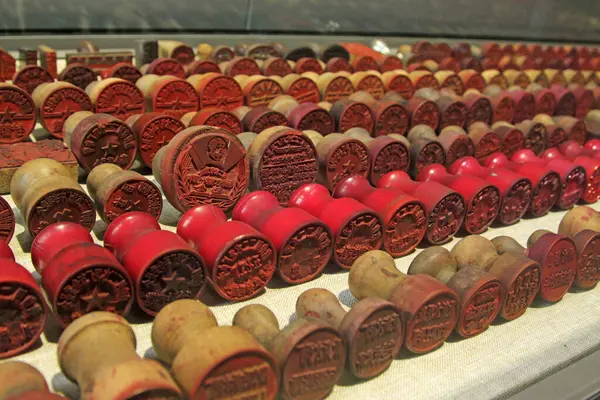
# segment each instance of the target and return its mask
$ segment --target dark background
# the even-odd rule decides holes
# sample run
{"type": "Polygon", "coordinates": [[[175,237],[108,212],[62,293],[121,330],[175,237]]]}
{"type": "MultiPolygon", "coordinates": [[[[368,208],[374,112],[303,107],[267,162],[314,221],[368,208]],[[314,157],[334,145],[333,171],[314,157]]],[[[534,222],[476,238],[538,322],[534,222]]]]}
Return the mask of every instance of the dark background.
{"type": "Polygon", "coordinates": [[[115,33],[180,32],[237,32],[350,34],[354,33],[414,36],[446,36],[478,38],[497,37],[517,40],[521,38],[549,40],[600,41],[600,1],[594,0],[337,0],[0,0],[0,29],[6,34],[63,33],[115,33]]]}

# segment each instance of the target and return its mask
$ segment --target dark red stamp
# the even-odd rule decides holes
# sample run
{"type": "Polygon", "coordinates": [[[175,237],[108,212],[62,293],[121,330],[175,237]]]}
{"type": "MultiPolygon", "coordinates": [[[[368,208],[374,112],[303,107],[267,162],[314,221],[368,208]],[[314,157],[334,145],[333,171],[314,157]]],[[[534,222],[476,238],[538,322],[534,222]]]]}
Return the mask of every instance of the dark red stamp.
{"type": "Polygon", "coordinates": [[[131,116],[135,114],[142,114],[145,108],[144,97],[140,89],[130,82],[123,80],[117,80],[115,77],[114,81],[109,82],[105,81],[98,82],[96,87],[92,87],[90,92],[94,103],[96,113],[102,113],[111,115],[124,121],[131,116]]]}
{"type": "Polygon", "coordinates": [[[17,143],[28,137],[35,127],[36,123],[36,107],[30,95],[20,88],[10,85],[2,84],[0,87],[0,143],[5,144],[17,143]]]}
{"type": "Polygon", "coordinates": [[[170,58],[158,58],[148,65],[146,72],[146,74],[152,74],[161,76],[168,75],[174,76],[183,79],[185,79],[186,76],[184,68],[182,64],[175,60],[170,58]]]}
{"type": "Polygon", "coordinates": [[[78,111],[91,111],[93,108],[92,103],[88,95],[82,89],[70,86],[72,87],[60,87],[52,91],[44,97],[42,104],[39,107],[39,114],[40,122],[45,129],[53,136],[59,138],[63,138],[63,129],[64,123],[69,116],[78,111]]]}
{"type": "Polygon", "coordinates": [[[29,94],[32,94],[35,88],[41,84],[54,82],[54,79],[48,71],[40,66],[28,65],[17,71],[12,78],[12,83],[25,91],[29,94]]]}
{"type": "Polygon", "coordinates": [[[300,103],[312,103],[317,104],[320,100],[320,94],[319,89],[317,85],[312,79],[305,77],[300,77],[294,81],[287,89],[285,93],[293,97],[300,103]]]}

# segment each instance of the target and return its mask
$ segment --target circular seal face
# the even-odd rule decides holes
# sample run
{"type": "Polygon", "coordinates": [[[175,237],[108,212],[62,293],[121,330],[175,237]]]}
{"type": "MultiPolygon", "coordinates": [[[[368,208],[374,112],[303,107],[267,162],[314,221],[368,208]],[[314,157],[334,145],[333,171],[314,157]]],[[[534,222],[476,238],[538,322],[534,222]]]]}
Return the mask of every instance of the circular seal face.
{"type": "Polygon", "coordinates": [[[493,186],[486,186],[478,193],[468,205],[463,225],[466,231],[470,234],[478,234],[484,232],[498,216],[501,202],[501,197],[498,189],[493,186]]]}
{"type": "Polygon", "coordinates": [[[573,124],[570,130],[567,134],[568,139],[576,142],[583,146],[585,144],[587,136],[587,129],[585,121],[580,119],[573,124]]]}
{"type": "Polygon", "coordinates": [[[416,91],[417,90],[423,88],[432,88],[437,90],[439,89],[439,85],[436,79],[433,75],[425,75],[421,77],[414,83],[414,87],[416,91]]]}
{"type": "Polygon", "coordinates": [[[412,98],[415,90],[414,89],[411,81],[409,77],[405,75],[395,75],[387,84],[387,91],[391,92],[395,92],[401,95],[404,99],[408,100],[412,98]]]}
{"type": "Polygon", "coordinates": [[[382,243],[382,226],[377,215],[371,212],[365,212],[348,220],[342,228],[335,239],[334,253],[334,257],[338,265],[345,269],[349,270],[356,259],[366,252],[379,249],[382,243]]]}
{"type": "Polygon", "coordinates": [[[229,134],[213,132],[204,134],[193,139],[176,156],[173,166],[173,178],[176,197],[179,203],[176,207],[182,212],[198,205],[209,204],[219,208],[225,212],[231,210],[238,200],[248,190],[249,172],[249,166],[245,150],[239,141],[234,140],[234,136],[229,134]]]}
{"type": "Polygon", "coordinates": [[[406,333],[405,346],[414,353],[424,353],[432,350],[440,346],[452,332],[458,317],[456,313],[456,299],[448,294],[440,294],[424,302],[418,309],[414,317],[406,321],[406,333]]]}
{"type": "Polygon", "coordinates": [[[104,214],[106,218],[106,222],[110,223],[119,216],[127,212],[138,211],[148,213],[158,220],[162,211],[162,194],[156,185],[145,179],[132,179],[119,185],[111,192],[104,205],[104,214]]]}
{"type": "Polygon", "coordinates": [[[289,199],[294,191],[303,185],[314,182],[317,174],[317,160],[316,151],[310,139],[304,135],[283,133],[264,148],[260,157],[258,168],[254,169],[254,173],[258,172],[258,176],[255,175],[255,182],[260,182],[260,188],[274,194],[282,205],[287,205],[289,199]]]}
{"type": "Polygon", "coordinates": [[[442,146],[439,142],[435,141],[431,141],[424,146],[417,155],[414,162],[415,164],[415,173],[420,172],[422,168],[432,164],[440,164],[444,165],[445,161],[445,154],[444,150],[442,146]]]}
{"type": "Polygon", "coordinates": [[[182,299],[196,299],[206,285],[206,277],[203,262],[196,254],[185,250],[175,250],[162,255],[153,261],[143,273],[138,284],[137,295],[140,305],[145,311],[155,315],[166,305],[174,301],[182,299]]]}
{"type": "Polygon", "coordinates": [[[228,76],[245,75],[251,76],[254,75],[261,75],[260,69],[257,63],[254,59],[245,57],[237,57],[227,63],[226,71],[228,76]]]}
{"type": "Polygon", "coordinates": [[[420,124],[426,125],[436,130],[439,124],[440,115],[436,104],[431,101],[427,100],[420,103],[412,113],[412,117],[411,126],[422,125],[420,124]]]}
{"type": "Polygon", "coordinates": [[[174,59],[178,62],[183,65],[189,64],[194,61],[195,57],[194,51],[188,46],[183,45],[175,48],[171,53],[170,57],[174,59]]]}
{"type": "Polygon", "coordinates": [[[97,81],[98,78],[96,73],[92,69],[85,65],[81,64],[69,64],[59,75],[57,80],[68,82],[79,88],[83,90],[91,83],[97,81]]]}
{"type": "Polygon", "coordinates": [[[323,101],[334,103],[339,100],[349,97],[354,92],[354,88],[352,82],[347,78],[343,76],[338,76],[330,81],[324,89],[323,92],[323,101]]]}
{"type": "Polygon", "coordinates": [[[332,240],[331,235],[325,226],[321,223],[312,223],[304,226],[292,235],[285,243],[278,255],[278,272],[282,279],[288,283],[296,284],[306,282],[315,278],[323,269],[329,261],[331,257],[332,247],[332,240]]]}
{"type": "Polygon", "coordinates": [[[24,67],[15,73],[12,79],[12,83],[26,92],[31,95],[34,89],[42,83],[50,83],[54,82],[54,79],[47,70],[41,67],[33,65],[29,65],[24,67]]]}
{"type": "Polygon", "coordinates": [[[381,73],[383,73],[399,69],[403,69],[403,65],[402,61],[399,57],[395,56],[386,56],[379,64],[380,69],[379,67],[381,73]]]}
{"type": "Polygon", "coordinates": [[[318,74],[323,74],[323,69],[321,65],[317,59],[305,57],[298,60],[295,67],[296,73],[301,74],[307,72],[314,72],[318,74]]]}
{"type": "Polygon", "coordinates": [[[212,280],[215,290],[226,299],[236,301],[246,300],[254,296],[264,288],[271,279],[275,271],[276,263],[276,256],[271,244],[260,237],[246,236],[235,241],[223,251],[221,256],[215,264],[212,280]]]}
{"type": "Polygon", "coordinates": [[[221,70],[216,62],[209,60],[199,60],[195,61],[188,66],[187,75],[188,76],[199,74],[213,73],[217,73],[221,74],[221,70]]]}
{"type": "Polygon", "coordinates": [[[29,348],[32,344],[36,342],[43,331],[45,326],[46,316],[46,308],[43,300],[38,292],[30,287],[17,282],[0,282],[0,358],[6,358],[14,356],[29,348]]]}
{"type": "Polygon", "coordinates": [[[379,302],[379,304],[371,307],[367,310],[356,310],[355,312],[363,311],[353,319],[350,315],[343,320],[341,328],[348,347],[348,367],[354,376],[364,379],[370,378],[378,375],[387,369],[397,354],[403,342],[402,320],[399,311],[389,303],[379,302]]]}
{"type": "Polygon", "coordinates": [[[139,154],[142,161],[146,166],[151,166],[154,158],[159,149],[167,145],[176,134],[185,128],[182,122],[177,118],[167,115],[161,115],[154,118],[145,125],[137,137],[137,141],[139,154]]]}
{"type": "Polygon", "coordinates": [[[441,116],[440,129],[450,126],[457,126],[462,127],[465,125],[467,118],[467,113],[468,113],[466,105],[461,101],[455,101],[448,105],[448,106],[443,112],[441,116]]]}
{"type": "Polygon", "coordinates": [[[491,132],[484,135],[479,141],[476,146],[475,153],[474,157],[477,159],[480,164],[483,164],[488,157],[493,154],[502,150],[502,142],[499,136],[491,132]]]}
{"type": "Polygon", "coordinates": [[[579,253],[578,262],[578,267],[576,279],[577,285],[584,288],[590,288],[596,285],[600,279],[600,259],[597,254],[600,254],[600,238],[597,232],[588,236],[585,240],[581,241],[576,237],[575,239],[579,253]]]}
{"type": "Polygon", "coordinates": [[[236,55],[233,49],[229,47],[225,46],[217,46],[219,47],[215,48],[213,52],[211,58],[218,64],[224,62],[230,61],[234,59],[236,55]]]}
{"type": "Polygon", "coordinates": [[[379,70],[379,66],[377,62],[373,57],[366,55],[362,56],[359,56],[354,59],[353,66],[355,72],[368,71],[374,70],[377,71],[379,70]]]}
{"type": "Polygon", "coordinates": [[[553,94],[549,91],[545,91],[544,93],[540,95],[537,99],[536,108],[536,112],[541,114],[554,115],[556,104],[556,100],[553,94]]]}
{"type": "Polygon", "coordinates": [[[457,330],[465,337],[472,337],[486,330],[498,314],[503,304],[503,288],[500,282],[496,278],[479,287],[476,291],[466,298],[463,297],[461,310],[457,324],[457,330]]]}
{"type": "Polygon", "coordinates": [[[132,115],[144,113],[145,104],[142,92],[133,83],[120,81],[112,83],[101,90],[97,97],[95,104],[95,112],[109,114],[124,121],[132,115]]]}
{"type": "Polygon", "coordinates": [[[492,121],[493,111],[492,105],[488,99],[484,97],[481,97],[474,102],[468,110],[468,125],[469,125],[475,122],[484,122],[488,124],[492,121]]]}
{"type": "Polygon", "coordinates": [[[264,62],[263,67],[263,75],[268,76],[280,76],[282,77],[290,74],[293,72],[291,67],[288,62],[284,59],[279,57],[268,59],[264,62]]]}
{"type": "Polygon", "coordinates": [[[293,97],[300,103],[312,103],[317,104],[320,100],[320,94],[319,89],[317,85],[313,80],[306,77],[300,77],[291,84],[287,90],[287,94],[293,97]]]}
{"type": "Polygon", "coordinates": [[[557,99],[557,102],[554,115],[563,115],[574,116],[576,111],[576,98],[572,93],[567,91],[563,96],[557,99]]]}
{"type": "Polygon", "coordinates": [[[335,125],[332,116],[325,110],[319,107],[316,108],[310,111],[300,117],[296,122],[294,128],[301,131],[308,130],[314,130],[324,136],[335,131],[335,125]]]}
{"type": "Polygon", "coordinates": [[[92,200],[82,191],[70,189],[60,189],[51,192],[41,197],[39,201],[32,207],[27,218],[28,231],[35,237],[45,227],[53,223],[66,221],[80,224],[88,230],[91,230],[95,222],[96,214],[92,200]]]}
{"type": "Polygon", "coordinates": [[[161,76],[168,75],[174,76],[185,80],[185,72],[184,68],[181,63],[173,59],[169,58],[158,58],[151,63],[148,67],[146,73],[149,74],[153,74],[161,76]]]}
{"type": "Polygon", "coordinates": [[[546,243],[543,250],[548,252],[541,255],[541,283],[539,295],[545,300],[550,301],[559,301],[567,291],[573,282],[577,271],[577,252],[573,243],[570,239],[563,237],[553,238],[550,243],[546,243]]]}
{"type": "Polygon", "coordinates": [[[552,148],[557,146],[561,143],[565,142],[567,139],[566,133],[564,129],[558,126],[554,125],[555,126],[550,126],[546,128],[547,134],[547,148],[552,148]]]}
{"type": "Polygon", "coordinates": [[[358,102],[354,102],[345,106],[341,113],[337,121],[337,130],[342,133],[352,128],[357,127],[363,128],[368,132],[372,132],[374,123],[371,111],[367,105],[358,102]]]}
{"type": "Polygon", "coordinates": [[[87,131],[83,133],[80,143],[80,148],[74,152],[81,166],[89,172],[98,165],[105,163],[110,163],[118,165],[123,169],[128,169],[132,164],[135,159],[137,152],[136,141],[133,132],[129,126],[118,120],[99,122],[90,127],[87,131]]]}
{"type": "Polygon", "coordinates": [[[539,291],[541,272],[539,264],[532,262],[515,277],[511,284],[506,287],[506,294],[503,307],[500,314],[505,320],[513,320],[524,314],[526,310],[533,301],[539,291]]]}
{"type": "Polygon", "coordinates": [[[407,172],[410,164],[410,156],[406,147],[402,142],[393,142],[383,147],[377,154],[371,156],[372,162],[370,176],[371,183],[377,186],[377,184],[382,177],[389,172],[398,170],[407,172]]]}
{"type": "Polygon", "coordinates": [[[384,228],[384,248],[394,257],[400,257],[412,251],[424,237],[427,220],[425,210],[420,202],[409,202],[396,209],[384,228]]]}
{"type": "Polygon", "coordinates": [[[66,278],[59,289],[54,302],[54,308],[58,317],[65,326],[83,315],[96,311],[106,311],[122,315],[126,312],[129,307],[132,293],[128,278],[123,272],[109,265],[96,264],[89,268],[81,270],[66,278]]]}
{"type": "Polygon", "coordinates": [[[326,176],[327,186],[331,189],[335,188],[339,182],[348,177],[353,175],[357,175],[367,177],[370,161],[368,151],[364,144],[356,140],[347,140],[336,146],[332,150],[329,154],[326,161],[326,176]]]}
{"type": "Polygon", "coordinates": [[[142,77],[142,73],[134,66],[130,64],[125,63],[121,63],[114,66],[108,77],[111,77],[123,79],[130,82],[134,85],[138,79],[142,77]]]}
{"type": "Polygon", "coordinates": [[[542,178],[534,189],[530,209],[532,214],[537,217],[546,214],[557,202],[561,188],[560,176],[554,172],[550,172],[542,178]]]}
{"type": "Polygon", "coordinates": [[[223,111],[215,110],[205,119],[203,125],[213,126],[218,127],[225,129],[233,134],[237,134],[242,132],[242,126],[241,122],[235,115],[228,111],[223,111]]]}
{"type": "Polygon", "coordinates": [[[154,95],[152,99],[152,110],[156,112],[160,112],[174,117],[180,119],[185,113],[197,111],[200,106],[198,96],[193,86],[187,82],[182,80],[180,81],[173,81],[161,86],[159,90],[154,95]]]}
{"type": "Polygon", "coordinates": [[[589,203],[593,203],[597,201],[600,195],[600,168],[596,168],[591,174],[587,174],[586,187],[585,185],[584,192],[582,198],[585,202],[589,203]]]}
{"type": "Polygon", "coordinates": [[[427,224],[426,237],[429,243],[436,245],[444,243],[452,238],[459,230],[463,222],[465,214],[465,203],[462,197],[457,193],[452,192],[441,198],[431,211],[427,219],[427,224]]]}
{"type": "Polygon", "coordinates": [[[521,219],[531,204],[532,196],[532,187],[531,182],[527,179],[522,179],[515,182],[503,196],[498,218],[500,222],[506,225],[509,225],[514,223],[521,219]]]}
{"type": "Polygon", "coordinates": [[[39,112],[40,123],[53,136],[59,138],[63,138],[63,129],[64,123],[69,116],[74,113],[80,111],[91,111],[93,107],[89,96],[82,90],[78,88],[68,87],[54,90],[45,100],[40,107],[39,112]]]}
{"type": "Polygon", "coordinates": [[[265,60],[269,58],[280,57],[280,52],[275,48],[275,44],[260,44],[251,46],[247,50],[247,56],[254,59],[265,60]]]}
{"type": "Polygon", "coordinates": [[[524,132],[525,134],[525,148],[530,149],[537,155],[540,155],[546,148],[546,130],[545,126],[541,123],[534,123],[530,128],[528,132],[524,132]]]}
{"type": "Polygon", "coordinates": [[[326,64],[326,68],[327,72],[331,72],[334,73],[344,71],[352,73],[353,72],[352,68],[349,63],[348,60],[342,57],[334,57],[328,60],[326,64]]]}
{"type": "Polygon", "coordinates": [[[503,96],[497,103],[494,110],[493,115],[493,122],[504,121],[512,123],[515,115],[516,105],[513,99],[507,96],[503,96]]]}
{"type": "Polygon", "coordinates": [[[457,136],[450,144],[446,152],[446,165],[451,165],[455,161],[463,157],[468,156],[472,156],[475,152],[473,141],[466,135],[457,136]]]}
{"type": "Polygon", "coordinates": [[[586,179],[585,170],[581,167],[578,166],[573,168],[562,182],[561,192],[557,204],[560,208],[565,209],[573,207],[582,196],[586,185],[586,179]]]}
{"type": "Polygon", "coordinates": [[[15,216],[10,205],[4,198],[0,198],[0,241],[5,241],[3,242],[9,243],[14,233],[15,227],[15,216]]]}
{"type": "Polygon", "coordinates": [[[382,99],[385,93],[385,89],[382,80],[377,76],[372,75],[368,75],[359,81],[356,87],[356,91],[365,91],[369,93],[377,100],[382,99]]]}
{"type": "Polygon", "coordinates": [[[286,398],[295,400],[314,399],[321,399],[327,397],[339,379],[344,370],[346,348],[341,338],[331,329],[318,329],[314,329],[299,340],[286,354],[285,360],[280,366],[282,370],[281,390],[286,394],[286,398]]]}
{"type": "Polygon", "coordinates": [[[34,103],[30,96],[21,89],[14,87],[4,87],[0,89],[0,144],[6,144],[17,143],[29,136],[36,124],[36,108],[34,103]]]}
{"type": "Polygon", "coordinates": [[[465,89],[475,89],[482,93],[486,86],[487,85],[484,78],[478,73],[477,73],[468,78],[466,82],[464,83],[465,89]]]}
{"type": "Polygon", "coordinates": [[[271,110],[265,110],[258,118],[254,119],[252,125],[248,127],[251,132],[259,133],[268,128],[276,126],[287,126],[288,124],[287,118],[282,114],[278,112],[271,110]]]}
{"type": "Polygon", "coordinates": [[[525,148],[525,139],[523,134],[520,130],[516,129],[512,129],[508,131],[502,139],[502,152],[510,159],[516,151],[525,148]]]}
{"type": "Polygon", "coordinates": [[[278,96],[283,94],[283,89],[278,83],[271,79],[264,78],[245,87],[244,92],[247,106],[251,107],[266,106],[274,99],[278,96]]]}
{"type": "Polygon", "coordinates": [[[230,111],[244,104],[244,97],[241,89],[238,83],[228,76],[216,76],[209,79],[204,85],[202,89],[198,91],[200,99],[200,109],[213,107],[230,111]]]}
{"type": "Polygon", "coordinates": [[[584,119],[588,113],[593,107],[595,100],[593,95],[591,91],[584,91],[581,95],[576,98],[576,108],[575,117],[580,119],[584,119]]]}
{"type": "Polygon", "coordinates": [[[513,122],[518,123],[522,121],[534,118],[536,114],[536,106],[535,99],[532,94],[526,93],[521,99],[516,105],[515,109],[513,122]]]}
{"type": "Polygon", "coordinates": [[[461,96],[464,92],[464,86],[462,81],[458,75],[450,75],[444,80],[440,86],[440,88],[448,88],[453,90],[457,95],[461,96]]]}

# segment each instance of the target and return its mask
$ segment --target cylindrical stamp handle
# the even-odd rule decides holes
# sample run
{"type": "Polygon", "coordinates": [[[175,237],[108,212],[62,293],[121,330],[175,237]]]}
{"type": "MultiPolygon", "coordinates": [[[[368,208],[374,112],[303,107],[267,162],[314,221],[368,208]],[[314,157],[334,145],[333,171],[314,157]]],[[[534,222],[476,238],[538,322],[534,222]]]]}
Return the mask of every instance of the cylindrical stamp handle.
{"type": "Polygon", "coordinates": [[[358,299],[362,299],[368,297],[374,297],[388,299],[392,294],[398,285],[403,283],[407,276],[395,268],[395,263],[393,257],[389,254],[380,250],[374,250],[365,253],[356,259],[350,271],[348,279],[351,293],[358,299]]]}
{"type": "Polygon", "coordinates": [[[235,315],[233,321],[233,325],[246,329],[255,338],[265,347],[269,348],[274,339],[280,331],[278,321],[275,315],[270,309],[263,305],[259,304],[253,304],[242,307],[235,315]]]}
{"type": "Polygon", "coordinates": [[[94,243],[90,233],[81,225],[69,222],[61,222],[52,224],[45,228],[34,238],[31,249],[31,254],[32,262],[37,271],[41,273],[45,267],[60,251],[69,246],[76,243],[94,243]]]}
{"type": "MultiPolygon", "coordinates": [[[[21,399],[25,400],[29,398],[27,394],[31,392],[48,392],[49,389],[43,375],[34,367],[26,363],[19,361],[8,361],[0,364],[0,399],[13,400],[21,399]]],[[[32,395],[31,399],[47,399],[52,400],[51,397],[36,396],[32,395]]]]}
{"type": "Polygon", "coordinates": [[[143,212],[136,211],[119,215],[108,227],[104,236],[104,246],[111,251],[120,262],[127,250],[139,236],[147,232],[152,231],[161,230],[160,226],[156,219],[149,214],[143,212]]]}
{"type": "Polygon", "coordinates": [[[153,345],[157,355],[160,359],[170,364],[178,353],[186,343],[197,341],[196,336],[205,330],[217,326],[217,321],[211,310],[199,301],[188,299],[176,301],[165,306],[157,315],[152,326],[151,336],[153,345]]]}
{"type": "Polygon", "coordinates": [[[184,238],[189,243],[197,248],[207,235],[208,236],[217,227],[227,222],[227,218],[223,211],[216,207],[209,205],[202,205],[193,208],[185,212],[181,218],[177,226],[177,234],[184,238]],[[202,223],[198,223],[195,221],[202,221],[202,223]]]}
{"type": "Polygon", "coordinates": [[[336,296],[328,290],[315,288],[307,290],[298,297],[296,304],[296,313],[298,317],[310,317],[317,318],[326,322],[338,329],[347,313],[342,307],[336,296]]]}
{"type": "Polygon", "coordinates": [[[282,209],[276,197],[271,193],[264,191],[254,191],[241,198],[236,205],[232,213],[232,219],[243,222],[257,229],[260,229],[261,220],[265,220],[267,216],[281,209],[282,209]]]}
{"type": "Polygon", "coordinates": [[[123,169],[117,165],[109,163],[105,163],[97,166],[93,168],[87,178],[86,182],[88,191],[91,197],[96,200],[98,189],[103,182],[111,175],[117,172],[123,171],[123,169]]]}
{"type": "Polygon", "coordinates": [[[315,183],[310,184],[306,184],[297,189],[292,195],[288,203],[293,206],[301,208],[314,216],[319,217],[325,208],[333,199],[325,186],[315,183]]]}

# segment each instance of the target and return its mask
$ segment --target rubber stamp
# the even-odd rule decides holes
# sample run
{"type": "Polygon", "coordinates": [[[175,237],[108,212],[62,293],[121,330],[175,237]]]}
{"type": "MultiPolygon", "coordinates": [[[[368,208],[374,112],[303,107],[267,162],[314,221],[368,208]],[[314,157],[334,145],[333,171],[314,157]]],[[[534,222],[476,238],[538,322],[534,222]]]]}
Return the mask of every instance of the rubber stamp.
{"type": "Polygon", "coordinates": [[[139,158],[145,166],[152,167],[152,163],[155,156],[159,149],[167,145],[176,134],[186,128],[181,120],[169,115],[154,112],[154,113],[135,114],[127,119],[125,123],[131,128],[135,135],[139,158]]]}
{"type": "Polygon", "coordinates": [[[186,113],[197,111],[202,107],[199,97],[193,85],[189,82],[174,76],[161,76],[149,74],[151,75],[145,75],[136,82],[136,86],[140,89],[144,96],[147,112],[158,112],[180,118],[186,113]]]}

